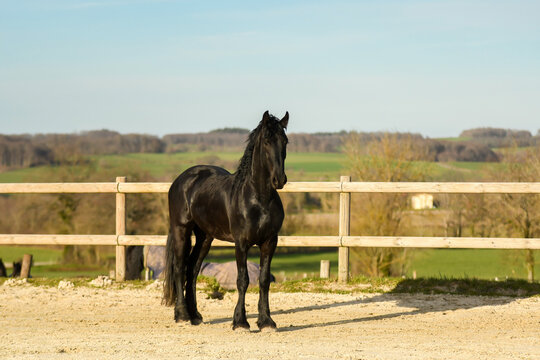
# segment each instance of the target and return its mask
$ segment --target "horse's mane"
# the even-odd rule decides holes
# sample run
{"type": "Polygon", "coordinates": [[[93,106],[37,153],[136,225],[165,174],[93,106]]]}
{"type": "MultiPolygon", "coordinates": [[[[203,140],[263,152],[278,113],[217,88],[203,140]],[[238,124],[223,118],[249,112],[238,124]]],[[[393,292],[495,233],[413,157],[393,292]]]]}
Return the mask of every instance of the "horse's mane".
{"type": "Polygon", "coordinates": [[[254,148],[258,139],[260,134],[263,133],[262,135],[267,138],[272,136],[278,132],[278,126],[279,119],[272,115],[269,115],[271,121],[267,123],[266,127],[262,119],[256,128],[251,131],[246,141],[247,143],[243,156],[240,160],[239,165],[235,174],[235,184],[241,183],[245,180],[246,176],[251,172],[251,168],[253,157],[254,148]]]}

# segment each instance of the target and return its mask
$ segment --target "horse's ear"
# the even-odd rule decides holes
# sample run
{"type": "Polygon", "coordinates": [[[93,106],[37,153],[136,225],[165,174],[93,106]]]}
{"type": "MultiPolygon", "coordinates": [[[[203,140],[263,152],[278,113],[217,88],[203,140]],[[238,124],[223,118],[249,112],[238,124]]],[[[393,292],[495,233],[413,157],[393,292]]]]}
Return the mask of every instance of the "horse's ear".
{"type": "Polygon", "coordinates": [[[279,122],[281,126],[285,129],[286,129],[288,125],[289,115],[288,110],[285,115],[280,121],[281,122],[279,122]]]}
{"type": "Polygon", "coordinates": [[[264,123],[268,123],[268,122],[270,119],[269,111],[268,110],[263,114],[262,121],[264,123]]]}

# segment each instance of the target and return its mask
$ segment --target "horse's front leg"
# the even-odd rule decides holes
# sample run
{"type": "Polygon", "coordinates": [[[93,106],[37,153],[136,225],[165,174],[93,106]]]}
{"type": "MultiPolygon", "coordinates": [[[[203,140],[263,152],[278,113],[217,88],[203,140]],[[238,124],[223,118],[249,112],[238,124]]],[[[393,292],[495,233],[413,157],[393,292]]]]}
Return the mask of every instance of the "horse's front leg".
{"type": "Polygon", "coordinates": [[[235,246],[235,252],[238,274],[237,278],[238,300],[235,308],[233,322],[233,330],[238,329],[248,329],[249,331],[250,326],[247,320],[245,308],[245,296],[249,283],[249,278],[247,270],[247,258],[248,248],[245,244],[245,242],[240,241],[235,246]]]}
{"type": "Polygon", "coordinates": [[[258,317],[257,325],[261,330],[266,329],[276,329],[276,323],[271,319],[269,305],[269,290],[271,279],[270,267],[272,258],[277,244],[277,235],[263,243],[260,247],[260,268],[259,283],[260,287],[258,309],[259,314],[258,317]]]}

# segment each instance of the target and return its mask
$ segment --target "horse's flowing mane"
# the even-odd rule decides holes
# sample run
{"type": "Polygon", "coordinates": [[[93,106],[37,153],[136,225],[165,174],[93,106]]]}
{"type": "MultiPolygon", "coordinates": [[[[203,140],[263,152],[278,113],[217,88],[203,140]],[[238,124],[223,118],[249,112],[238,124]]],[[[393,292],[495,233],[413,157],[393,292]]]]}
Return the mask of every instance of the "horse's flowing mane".
{"type": "Polygon", "coordinates": [[[251,131],[246,141],[247,143],[243,156],[240,160],[239,165],[235,174],[235,184],[241,183],[245,180],[246,176],[251,172],[251,167],[253,158],[253,154],[256,143],[262,131],[264,137],[268,138],[278,132],[278,126],[279,119],[272,115],[269,115],[270,119],[266,127],[262,119],[256,128],[251,131]]]}

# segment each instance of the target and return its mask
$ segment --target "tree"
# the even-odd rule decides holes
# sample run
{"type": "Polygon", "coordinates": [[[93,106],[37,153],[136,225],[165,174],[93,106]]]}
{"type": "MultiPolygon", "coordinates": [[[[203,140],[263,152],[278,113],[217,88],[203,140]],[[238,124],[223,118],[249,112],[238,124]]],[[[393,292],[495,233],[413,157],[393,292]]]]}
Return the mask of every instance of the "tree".
{"type": "MultiPolygon", "coordinates": [[[[501,207],[499,217],[502,223],[505,224],[510,234],[515,234],[524,238],[536,238],[540,237],[540,194],[501,194],[501,207]]],[[[502,171],[498,171],[495,175],[496,179],[500,181],[517,182],[537,182],[540,178],[540,146],[537,147],[519,151],[515,148],[510,150],[505,154],[504,161],[504,167],[502,171]]],[[[535,254],[533,250],[528,249],[523,252],[529,282],[534,281],[534,274],[535,254]]]]}
{"type": "MultiPolygon", "coordinates": [[[[416,141],[410,136],[399,134],[384,134],[379,138],[373,139],[364,145],[357,133],[351,133],[344,143],[344,150],[349,162],[352,179],[356,181],[379,181],[384,182],[425,181],[425,167],[420,163],[414,161],[425,157],[427,149],[424,143],[416,141]]],[[[392,193],[390,194],[355,194],[352,198],[352,206],[358,208],[352,214],[351,232],[361,235],[384,236],[404,235],[406,230],[402,221],[407,208],[409,195],[405,194],[392,193]]],[[[401,275],[405,272],[408,258],[410,253],[407,249],[389,248],[353,248],[351,252],[352,273],[363,273],[370,276],[394,276],[401,275]]]]}

